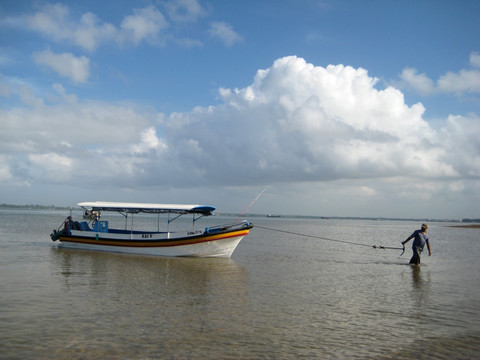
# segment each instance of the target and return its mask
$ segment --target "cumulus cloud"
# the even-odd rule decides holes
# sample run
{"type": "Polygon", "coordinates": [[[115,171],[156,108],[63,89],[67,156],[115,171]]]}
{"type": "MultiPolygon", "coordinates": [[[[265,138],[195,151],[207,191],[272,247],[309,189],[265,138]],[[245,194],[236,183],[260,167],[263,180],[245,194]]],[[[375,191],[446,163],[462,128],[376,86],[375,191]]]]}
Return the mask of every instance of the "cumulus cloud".
{"type": "Polygon", "coordinates": [[[103,22],[97,15],[90,12],[82,14],[79,19],[70,14],[70,10],[67,5],[59,4],[45,4],[36,12],[32,14],[24,16],[18,19],[11,19],[7,23],[13,26],[24,26],[28,29],[38,32],[58,42],[67,41],[72,43],[88,51],[94,51],[103,43],[109,42],[113,41],[119,43],[131,42],[136,45],[143,41],[152,41],[157,39],[162,30],[169,26],[164,16],[158,9],[153,6],[148,6],[141,9],[134,9],[132,14],[125,16],[119,27],[107,22],[103,22]]]}
{"type": "MultiPolygon", "coordinates": [[[[199,18],[207,14],[197,0],[174,0],[163,3],[165,11],[171,23],[160,9],[152,5],[147,6],[143,8],[133,9],[131,14],[126,14],[118,25],[102,21],[96,14],[89,12],[84,13],[79,16],[71,13],[70,8],[66,5],[58,3],[54,4],[47,3],[40,7],[36,12],[16,18],[1,19],[4,25],[24,28],[37,32],[48,38],[58,42],[68,42],[90,52],[95,51],[100,45],[110,42],[115,42],[119,44],[132,44],[137,45],[144,41],[155,44],[163,45],[167,38],[185,46],[198,46],[202,44],[200,40],[182,37],[177,38],[177,33],[166,33],[166,29],[172,24],[178,24],[183,25],[194,22],[199,18]]],[[[229,24],[217,23],[213,27],[213,35],[219,37],[229,46],[235,42],[241,39],[233,30],[229,24]]]]}
{"type": "MultiPolygon", "coordinates": [[[[76,103],[78,99],[76,95],[68,94],[63,86],[63,85],[56,83],[52,85],[52,88],[56,91],[58,95],[62,100],[72,104],[76,103]]],[[[52,96],[53,99],[56,97],[52,96]]]]}
{"type": "MultiPolygon", "coordinates": [[[[382,90],[375,90],[377,79],[369,77],[366,70],[341,65],[322,67],[316,67],[302,59],[293,56],[277,60],[271,68],[257,72],[252,85],[242,89],[222,89],[224,104],[214,108],[181,115],[181,123],[188,124],[174,133],[177,143],[183,139],[190,137],[197,142],[199,150],[195,153],[209,173],[214,172],[220,154],[221,166],[229,168],[228,172],[216,176],[225,183],[239,179],[268,183],[287,181],[319,181],[346,178],[389,177],[407,173],[416,176],[456,176],[457,172],[452,165],[441,160],[446,151],[438,142],[438,135],[422,118],[424,108],[420,103],[410,107],[405,104],[402,92],[390,87],[382,90]],[[211,129],[216,129],[217,136],[211,139],[211,129]]],[[[178,116],[171,121],[178,122],[178,116]]]]}
{"type": "Polygon", "coordinates": [[[475,67],[480,68],[480,53],[476,52],[472,52],[470,55],[470,64],[475,67]]]}
{"type": "Polygon", "coordinates": [[[42,153],[40,154],[29,154],[28,159],[31,165],[30,172],[36,176],[34,177],[40,177],[44,179],[44,181],[51,181],[56,182],[68,180],[72,176],[71,172],[71,168],[73,161],[69,157],[55,153],[42,153]]]}
{"type": "Polygon", "coordinates": [[[158,138],[154,127],[149,127],[140,133],[141,143],[132,145],[132,150],[134,153],[141,154],[151,151],[155,152],[160,151],[167,150],[167,146],[163,140],[158,138]]]}
{"type": "Polygon", "coordinates": [[[466,93],[480,93],[480,70],[477,69],[473,70],[465,70],[463,69],[458,73],[449,72],[439,78],[437,82],[439,91],[443,92],[466,93]]]}
{"type": "Polygon", "coordinates": [[[34,14],[25,16],[26,25],[31,29],[53,38],[59,40],[71,37],[71,31],[69,29],[68,19],[69,11],[67,6],[58,3],[56,4],[45,4],[42,9],[34,14]]]}
{"type": "Polygon", "coordinates": [[[0,109],[2,124],[0,131],[0,179],[5,183],[60,182],[84,186],[109,183],[112,187],[153,187],[164,186],[181,187],[212,186],[241,187],[274,184],[327,184],[334,180],[350,184],[344,189],[365,198],[375,198],[385,193],[395,193],[399,199],[413,193],[430,197],[444,189],[469,190],[465,178],[476,184],[480,175],[480,119],[476,116],[450,116],[440,129],[435,130],[423,119],[424,107],[420,104],[406,105],[401,91],[392,87],[377,90],[378,80],[370,76],[365,69],[341,65],[315,66],[298,57],[292,56],[276,60],[270,68],[258,70],[249,86],[239,89],[220,89],[222,100],[220,105],[196,108],[189,112],[166,115],[149,112],[129,106],[77,100],[58,86],[53,87],[61,96],[55,104],[44,102],[30,108],[0,109]],[[426,185],[421,188],[406,187],[407,178],[426,185]],[[60,168],[64,170],[59,178],[51,177],[52,172],[60,168]]]}
{"type": "Polygon", "coordinates": [[[9,160],[7,156],[1,155],[0,156],[0,183],[6,183],[10,182],[13,177],[10,171],[9,160]]]}
{"type": "Polygon", "coordinates": [[[156,40],[161,31],[167,27],[168,27],[168,23],[161,12],[152,5],[142,9],[134,9],[133,14],[125,17],[120,27],[124,30],[126,37],[131,39],[136,45],[143,40],[153,41],[156,40]]]}
{"type": "Polygon", "coordinates": [[[480,54],[476,52],[472,52],[470,55],[470,63],[473,69],[462,69],[458,72],[448,72],[440,77],[435,81],[431,79],[424,73],[419,74],[416,68],[405,68],[400,75],[401,82],[401,86],[412,89],[424,95],[429,95],[439,93],[455,93],[459,94],[466,93],[480,93],[480,54]]]}
{"type": "Polygon", "coordinates": [[[34,91],[27,85],[26,84],[22,84],[16,89],[15,89],[19,96],[19,97],[24,105],[25,104],[34,108],[37,108],[44,105],[44,100],[36,95],[34,91]]]}
{"type": "Polygon", "coordinates": [[[447,163],[451,163],[458,173],[465,177],[476,179],[480,178],[480,137],[477,135],[480,134],[480,118],[475,115],[464,116],[454,115],[450,115],[447,120],[445,125],[442,129],[439,137],[443,142],[443,146],[450,151],[445,152],[444,161],[447,163]]]}
{"type": "Polygon", "coordinates": [[[82,15],[80,20],[80,24],[74,29],[70,37],[74,39],[79,46],[89,51],[93,51],[98,47],[100,43],[115,39],[118,37],[118,31],[114,25],[107,23],[101,23],[100,19],[94,14],[89,12],[82,15]]]}
{"type": "Polygon", "coordinates": [[[115,26],[108,23],[101,23],[97,16],[91,13],[86,13],[81,16],[80,20],[75,20],[71,18],[69,8],[62,4],[45,4],[40,10],[33,14],[23,17],[23,21],[27,28],[42,34],[57,41],[71,41],[75,44],[87,50],[91,51],[95,50],[100,43],[114,39],[118,36],[118,31],[115,26]]]}
{"type": "Polygon", "coordinates": [[[418,75],[417,69],[413,68],[405,68],[402,72],[400,76],[401,79],[407,86],[424,95],[432,94],[435,89],[435,85],[433,81],[424,73],[418,75]]]}
{"type": "Polygon", "coordinates": [[[90,59],[84,56],[77,57],[70,53],[55,54],[49,50],[33,54],[34,59],[37,64],[46,66],[53,70],[62,76],[70,79],[76,83],[85,83],[88,79],[90,75],[90,59]]]}
{"type": "Polygon", "coordinates": [[[102,183],[106,179],[115,184],[119,184],[115,177],[120,176],[121,181],[127,181],[127,175],[135,176],[134,170],[139,170],[145,159],[162,150],[162,144],[151,125],[159,115],[151,116],[137,112],[134,108],[95,102],[82,102],[72,101],[72,95],[66,94],[63,88],[55,86],[55,90],[60,92],[64,101],[54,105],[43,102],[29,104],[30,108],[16,108],[9,110],[0,110],[2,125],[0,132],[0,154],[4,154],[1,165],[3,177],[11,184],[52,183],[63,182],[73,184],[77,183],[77,179],[85,185],[102,183]]]}
{"type": "Polygon", "coordinates": [[[188,22],[194,22],[200,17],[204,16],[206,13],[197,0],[176,0],[174,1],[170,1],[165,3],[165,7],[170,18],[175,22],[187,23],[188,22]]]}
{"type": "Polygon", "coordinates": [[[236,33],[231,25],[225,22],[214,22],[210,24],[209,33],[211,37],[219,39],[223,43],[227,46],[231,46],[238,42],[242,41],[244,39],[240,35],[236,33]]]}

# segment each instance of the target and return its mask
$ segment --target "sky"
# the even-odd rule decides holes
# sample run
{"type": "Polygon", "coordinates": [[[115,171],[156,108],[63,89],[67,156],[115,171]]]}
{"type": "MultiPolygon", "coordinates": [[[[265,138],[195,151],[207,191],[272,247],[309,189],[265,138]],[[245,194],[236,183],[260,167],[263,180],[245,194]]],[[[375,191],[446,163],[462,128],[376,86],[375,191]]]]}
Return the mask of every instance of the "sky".
{"type": "Polygon", "coordinates": [[[480,1],[412,0],[233,0],[41,1],[0,1],[0,203],[73,206],[82,201],[120,201],[216,205],[218,212],[292,215],[457,219],[480,218],[480,1]],[[265,189],[255,203],[251,202],[265,189]]]}

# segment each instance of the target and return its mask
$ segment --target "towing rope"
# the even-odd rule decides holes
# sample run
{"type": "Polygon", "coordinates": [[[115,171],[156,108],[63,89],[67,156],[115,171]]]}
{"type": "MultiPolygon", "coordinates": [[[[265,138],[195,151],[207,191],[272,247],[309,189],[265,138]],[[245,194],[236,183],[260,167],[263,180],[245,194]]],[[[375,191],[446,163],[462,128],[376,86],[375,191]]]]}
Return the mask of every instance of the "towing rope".
{"type": "Polygon", "coordinates": [[[258,225],[255,225],[255,228],[259,228],[267,230],[273,231],[290,234],[300,236],[319,239],[324,240],[348,244],[361,246],[368,247],[372,247],[376,249],[381,249],[388,250],[386,249],[397,250],[402,250],[402,252],[400,256],[403,255],[403,254],[405,250],[405,246],[402,248],[384,246],[374,245],[369,245],[356,242],[354,242],[343,240],[329,238],[312,235],[301,233],[283,230],[266,227],[258,225]]]}

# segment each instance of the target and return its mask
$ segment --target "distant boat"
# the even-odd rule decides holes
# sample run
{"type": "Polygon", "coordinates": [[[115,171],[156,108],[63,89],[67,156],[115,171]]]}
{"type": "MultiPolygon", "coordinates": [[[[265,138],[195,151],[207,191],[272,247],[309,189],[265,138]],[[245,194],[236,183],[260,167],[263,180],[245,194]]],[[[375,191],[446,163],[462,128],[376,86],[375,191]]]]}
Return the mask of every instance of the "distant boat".
{"type": "Polygon", "coordinates": [[[280,216],[281,215],[276,215],[268,214],[267,217],[274,218],[279,218],[280,216]]]}
{"type": "Polygon", "coordinates": [[[193,218],[193,225],[200,218],[212,215],[216,207],[201,205],[159,204],[143,203],[95,202],[82,202],[77,205],[84,209],[84,219],[90,220],[90,224],[86,221],[74,221],[70,215],[60,226],[59,229],[53,231],[50,238],[54,241],[60,240],[60,247],[65,248],[104,251],[174,257],[218,257],[229,258],[239,243],[254,225],[247,221],[199,229],[193,229],[177,232],[170,232],[170,223],[184,215],[191,214],[193,218]],[[138,213],[158,214],[158,231],[144,231],[134,229],[133,215],[138,213]],[[114,229],[109,227],[109,221],[100,220],[102,212],[114,212],[122,214],[125,218],[125,229],[114,229]],[[167,231],[160,231],[159,226],[160,214],[168,214],[167,231]],[[129,227],[127,221],[129,214],[131,219],[129,227]]]}

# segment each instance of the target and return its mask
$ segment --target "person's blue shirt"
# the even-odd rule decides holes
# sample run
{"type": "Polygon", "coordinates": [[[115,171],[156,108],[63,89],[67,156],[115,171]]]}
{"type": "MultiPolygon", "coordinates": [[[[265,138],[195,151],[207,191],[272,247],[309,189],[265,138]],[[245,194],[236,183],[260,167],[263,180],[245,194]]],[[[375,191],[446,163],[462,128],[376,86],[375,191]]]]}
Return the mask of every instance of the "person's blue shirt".
{"type": "Polygon", "coordinates": [[[412,233],[411,237],[414,237],[414,242],[413,240],[412,248],[417,247],[422,250],[424,250],[423,249],[425,245],[429,240],[428,236],[420,230],[417,230],[412,233]]]}

